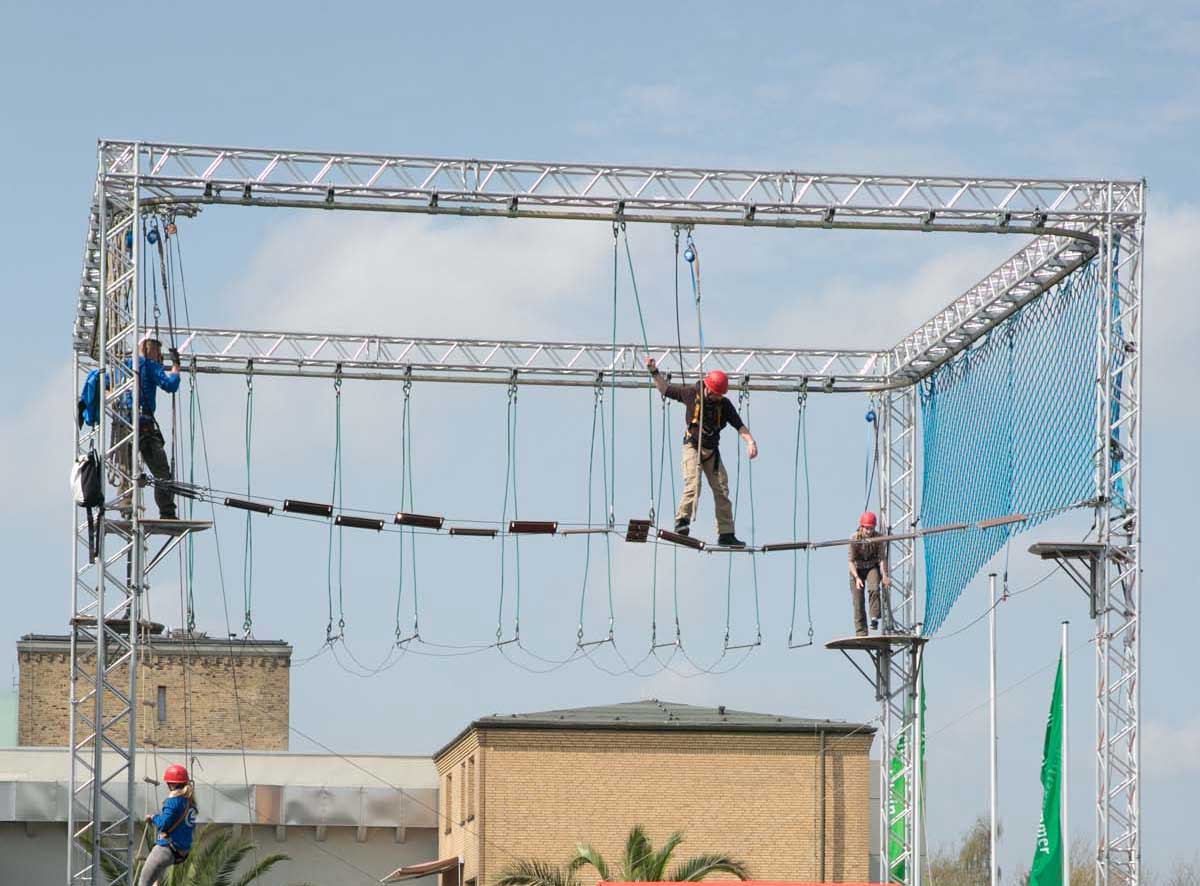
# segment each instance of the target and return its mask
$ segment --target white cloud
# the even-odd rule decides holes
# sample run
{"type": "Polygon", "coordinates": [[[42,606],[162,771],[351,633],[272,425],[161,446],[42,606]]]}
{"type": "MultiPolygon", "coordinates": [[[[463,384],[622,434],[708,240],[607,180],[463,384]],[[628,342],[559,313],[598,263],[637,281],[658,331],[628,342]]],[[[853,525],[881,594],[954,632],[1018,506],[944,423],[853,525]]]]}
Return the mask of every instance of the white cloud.
{"type": "Polygon", "coordinates": [[[1182,776],[1200,776],[1200,717],[1194,717],[1190,722],[1177,725],[1169,724],[1159,720],[1152,720],[1143,724],[1140,738],[1143,764],[1148,775],[1157,778],[1176,778],[1182,776]]]}

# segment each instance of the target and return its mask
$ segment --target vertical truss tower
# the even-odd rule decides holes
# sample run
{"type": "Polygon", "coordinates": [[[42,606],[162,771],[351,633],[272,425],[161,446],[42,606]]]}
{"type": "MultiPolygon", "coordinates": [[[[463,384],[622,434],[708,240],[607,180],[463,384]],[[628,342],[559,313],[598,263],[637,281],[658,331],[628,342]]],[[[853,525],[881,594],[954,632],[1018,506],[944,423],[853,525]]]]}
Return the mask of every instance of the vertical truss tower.
{"type": "MultiPolygon", "coordinates": [[[[130,517],[116,520],[116,499],[98,524],[98,558],[88,557],[88,527],[77,518],[72,545],[71,746],[68,883],[100,883],[102,863],[131,882],[138,649],[141,601],[153,569],[197,524],[165,525],[142,516],[143,474],[138,447],[138,377],[127,369],[148,319],[139,315],[142,217],[156,212],[192,213],[209,205],[257,206],[680,225],[930,231],[1017,235],[1026,241],[1015,254],[895,346],[877,351],[744,347],[685,352],[691,371],[715,366],[745,378],[747,389],[818,393],[871,392],[879,405],[884,456],[880,470],[881,515],[892,533],[903,535],[917,524],[917,401],[915,384],[1094,257],[1104,264],[1108,284],[1096,325],[1100,353],[1096,389],[1096,534],[1102,546],[1097,622],[1096,886],[1138,886],[1139,836],[1140,375],[1144,182],[1138,181],[917,176],[505,161],[101,141],[74,328],[77,380],[95,368],[107,379],[99,426],[75,435],[78,455],[95,446],[112,487],[129,492],[130,517]],[[151,555],[149,540],[161,533],[167,540],[151,555]]],[[[675,350],[610,343],[436,340],[313,332],[194,329],[181,331],[181,349],[191,372],[264,374],[593,386],[597,371],[624,387],[644,386],[641,360],[675,350]]],[[[881,706],[881,857],[895,883],[920,884],[921,768],[917,763],[917,690],[922,644],[914,536],[893,541],[892,633],[899,639],[874,653],[876,694],[881,706]]]]}

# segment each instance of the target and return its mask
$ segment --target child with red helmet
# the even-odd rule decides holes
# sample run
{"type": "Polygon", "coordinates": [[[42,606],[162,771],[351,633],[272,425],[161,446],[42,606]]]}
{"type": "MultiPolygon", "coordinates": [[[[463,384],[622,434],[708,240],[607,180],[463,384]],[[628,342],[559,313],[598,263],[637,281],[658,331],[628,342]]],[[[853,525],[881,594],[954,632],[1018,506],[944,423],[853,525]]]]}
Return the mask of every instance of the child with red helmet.
{"type": "Polygon", "coordinates": [[[156,816],[146,815],[146,823],[155,825],[156,841],[142,868],[138,883],[142,886],[151,886],[155,883],[161,883],[168,869],[174,864],[184,861],[190,851],[198,810],[193,797],[193,789],[186,768],[179,764],[172,764],[166,768],[163,779],[168,789],[168,796],[160,813],[156,816]]]}
{"type": "Polygon", "coordinates": [[[856,635],[861,637],[868,635],[864,598],[864,588],[869,596],[871,628],[877,629],[881,611],[881,600],[880,585],[885,589],[890,587],[890,579],[887,562],[887,543],[876,539],[877,517],[872,511],[865,511],[860,516],[858,530],[851,536],[848,551],[848,566],[856,635]]]}

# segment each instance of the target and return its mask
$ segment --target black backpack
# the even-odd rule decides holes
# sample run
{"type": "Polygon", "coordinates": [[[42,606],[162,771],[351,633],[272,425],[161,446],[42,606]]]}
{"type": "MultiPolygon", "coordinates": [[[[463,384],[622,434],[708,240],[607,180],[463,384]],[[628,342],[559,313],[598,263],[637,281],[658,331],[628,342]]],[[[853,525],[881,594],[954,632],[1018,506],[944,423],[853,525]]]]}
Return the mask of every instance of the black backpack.
{"type": "Polygon", "coordinates": [[[89,562],[94,562],[97,556],[97,533],[93,510],[97,509],[102,516],[104,509],[104,490],[102,468],[95,449],[91,448],[88,452],[77,460],[72,471],[72,488],[75,504],[86,509],[88,522],[89,552],[89,562]]]}

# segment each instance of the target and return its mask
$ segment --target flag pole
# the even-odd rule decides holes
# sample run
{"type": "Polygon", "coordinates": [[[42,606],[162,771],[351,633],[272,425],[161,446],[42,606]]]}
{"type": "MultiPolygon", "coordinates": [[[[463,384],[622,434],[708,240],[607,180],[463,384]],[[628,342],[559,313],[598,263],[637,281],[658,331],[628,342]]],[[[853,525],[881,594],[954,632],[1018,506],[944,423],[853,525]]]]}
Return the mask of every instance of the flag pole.
{"type": "Polygon", "coordinates": [[[997,854],[998,832],[997,807],[998,768],[997,751],[998,747],[996,681],[996,609],[997,605],[996,588],[996,573],[989,573],[989,584],[991,604],[989,611],[989,649],[990,653],[989,672],[990,742],[989,749],[990,777],[990,869],[989,873],[991,886],[998,886],[997,854]]]}
{"type": "Polygon", "coordinates": [[[1069,826],[1069,795],[1068,762],[1069,736],[1067,711],[1068,707],[1068,655],[1069,621],[1063,620],[1062,625],[1061,655],[1062,667],[1062,690],[1061,707],[1062,731],[1060,783],[1061,787],[1061,805],[1063,886],[1070,886],[1070,848],[1071,840],[1069,826]]]}

